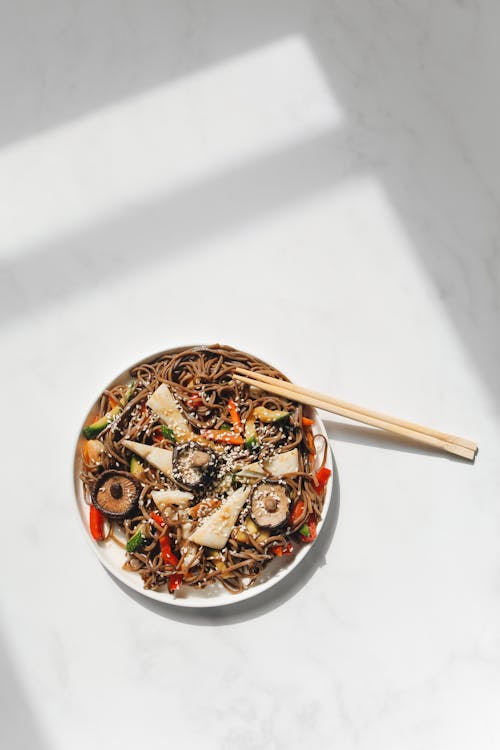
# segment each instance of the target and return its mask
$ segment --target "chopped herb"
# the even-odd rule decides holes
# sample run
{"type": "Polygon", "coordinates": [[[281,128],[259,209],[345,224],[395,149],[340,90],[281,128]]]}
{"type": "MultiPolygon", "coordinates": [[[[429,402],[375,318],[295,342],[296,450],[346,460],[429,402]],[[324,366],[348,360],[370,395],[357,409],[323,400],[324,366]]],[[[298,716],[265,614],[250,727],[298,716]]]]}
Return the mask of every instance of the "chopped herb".
{"type": "Polygon", "coordinates": [[[175,435],[172,429],[169,428],[162,424],[161,429],[162,433],[164,437],[165,437],[172,442],[175,443],[177,442],[175,435]]]}
{"type": "Polygon", "coordinates": [[[250,450],[254,450],[258,449],[258,443],[257,439],[255,435],[253,435],[253,436],[246,440],[245,443],[245,447],[250,450]]]}

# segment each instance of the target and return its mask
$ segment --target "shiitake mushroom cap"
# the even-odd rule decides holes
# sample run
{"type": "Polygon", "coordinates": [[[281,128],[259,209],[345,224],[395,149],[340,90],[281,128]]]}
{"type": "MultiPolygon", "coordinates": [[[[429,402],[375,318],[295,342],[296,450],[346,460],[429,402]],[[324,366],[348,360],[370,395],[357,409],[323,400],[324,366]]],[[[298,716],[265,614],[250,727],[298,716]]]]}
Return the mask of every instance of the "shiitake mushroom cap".
{"type": "Polygon", "coordinates": [[[259,527],[267,529],[276,529],[284,525],[288,518],[291,499],[287,492],[286,485],[278,480],[273,480],[267,479],[260,482],[253,487],[250,499],[250,514],[252,519],[259,527]]]}
{"type": "Polygon", "coordinates": [[[129,472],[109,470],[102,473],[97,479],[92,492],[92,503],[109,519],[121,520],[129,516],[136,510],[142,487],[138,479],[129,472]]]}
{"type": "Polygon", "coordinates": [[[205,486],[213,475],[216,467],[217,459],[216,454],[209,447],[191,441],[174,447],[172,459],[172,475],[177,482],[188,488],[193,489],[201,488],[205,486]]]}

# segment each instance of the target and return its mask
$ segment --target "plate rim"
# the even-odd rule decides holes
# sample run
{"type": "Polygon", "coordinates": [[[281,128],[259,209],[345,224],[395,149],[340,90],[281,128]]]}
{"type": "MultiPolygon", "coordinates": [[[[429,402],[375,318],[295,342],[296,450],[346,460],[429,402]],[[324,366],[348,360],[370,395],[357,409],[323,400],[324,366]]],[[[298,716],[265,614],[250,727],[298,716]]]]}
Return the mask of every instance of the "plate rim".
{"type": "MultiPolygon", "coordinates": [[[[177,597],[166,591],[153,591],[142,588],[142,578],[137,573],[124,571],[121,566],[117,568],[107,559],[100,546],[91,539],[83,513],[84,509],[89,507],[84,498],[82,482],[80,478],[82,431],[84,424],[100,398],[103,390],[108,389],[128,375],[130,370],[141,364],[147,363],[164,354],[177,353],[188,348],[211,348],[211,346],[225,346],[220,344],[206,345],[197,344],[191,346],[185,345],[164,349],[142,358],[114,377],[100,392],[89,408],[80,426],[75,445],[73,462],[74,506],[82,533],[99,561],[108,572],[118,581],[132,591],[167,606],[201,609],[234,605],[264,593],[281,582],[300,565],[308,553],[317,543],[332,505],[334,463],[332,459],[333,453],[325,426],[317,410],[313,409],[315,425],[327,441],[327,452],[325,464],[331,471],[326,487],[322,518],[318,523],[318,531],[316,539],[310,544],[305,544],[300,547],[292,559],[262,583],[257,583],[236,594],[232,594],[224,589],[220,592],[231,598],[219,600],[217,596],[202,598],[177,597]]],[[[261,358],[245,351],[244,353],[266,364],[261,358]]]]}

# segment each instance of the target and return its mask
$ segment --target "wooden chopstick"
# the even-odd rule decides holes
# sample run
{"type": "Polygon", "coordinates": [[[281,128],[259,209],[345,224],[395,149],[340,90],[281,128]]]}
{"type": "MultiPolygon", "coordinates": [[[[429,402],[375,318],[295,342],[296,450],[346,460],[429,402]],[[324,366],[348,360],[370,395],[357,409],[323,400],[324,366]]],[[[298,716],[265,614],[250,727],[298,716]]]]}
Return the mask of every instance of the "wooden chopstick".
{"type": "Polygon", "coordinates": [[[394,417],[372,410],[329,396],[325,395],[309,389],[255,372],[241,368],[236,368],[238,373],[272,385],[275,384],[281,386],[285,385],[289,390],[311,396],[348,410],[362,414],[412,430],[438,438],[443,441],[453,443],[477,452],[477,444],[472,441],[411,422],[394,417]]]}
{"type": "Polygon", "coordinates": [[[235,379],[266,391],[318,408],[382,429],[389,431],[460,456],[469,460],[473,460],[477,449],[477,444],[469,440],[445,433],[439,431],[366,409],[296,385],[255,372],[238,368],[236,372],[244,374],[235,375],[235,379]]]}

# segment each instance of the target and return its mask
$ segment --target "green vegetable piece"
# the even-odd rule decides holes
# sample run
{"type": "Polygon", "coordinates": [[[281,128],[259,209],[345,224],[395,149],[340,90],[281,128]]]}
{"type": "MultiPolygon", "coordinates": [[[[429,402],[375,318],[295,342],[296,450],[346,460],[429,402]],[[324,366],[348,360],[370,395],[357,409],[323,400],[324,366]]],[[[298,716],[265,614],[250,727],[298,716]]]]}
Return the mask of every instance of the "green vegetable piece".
{"type": "Polygon", "coordinates": [[[164,437],[165,437],[172,442],[176,444],[177,440],[173,430],[169,428],[162,424],[161,429],[162,433],[164,437]]]}
{"type": "Polygon", "coordinates": [[[265,423],[274,423],[274,424],[283,422],[289,419],[292,413],[282,410],[277,410],[269,409],[265,407],[260,406],[255,408],[253,412],[253,416],[257,419],[265,423]]]}
{"type": "Polygon", "coordinates": [[[130,473],[140,479],[144,473],[144,467],[142,463],[138,459],[134,454],[130,461],[130,473]]]}
{"type": "Polygon", "coordinates": [[[310,528],[308,524],[304,524],[304,525],[300,527],[299,532],[302,536],[308,537],[312,535],[311,534],[310,528]]]}
{"type": "Polygon", "coordinates": [[[134,391],[136,382],[135,380],[132,380],[128,385],[127,391],[126,391],[122,401],[123,407],[127,404],[131,397],[134,391]]]}
{"type": "Polygon", "coordinates": [[[231,476],[231,484],[233,488],[237,488],[241,486],[243,484],[242,483],[239,477],[238,478],[235,472],[231,476]]]}
{"type": "Polygon", "coordinates": [[[143,525],[142,523],[133,535],[127,542],[126,547],[127,552],[132,553],[141,547],[146,541],[143,532],[143,525]]]}
{"type": "Polygon", "coordinates": [[[232,426],[229,423],[225,422],[223,422],[219,429],[227,431],[231,431],[232,430],[232,426]]]}
{"type": "Polygon", "coordinates": [[[82,432],[87,439],[91,439],[97,437],[103,429],[115,419],[121,411],[121,407],[117,406],[95,421],[91,424],[83,428],[82,432]]]}
{"type": "Polygon", "coordinates": [[[250,450],[256,450],[258,447],[258,441],[255,435],[245,441],[245,447],[250,450]]]}

